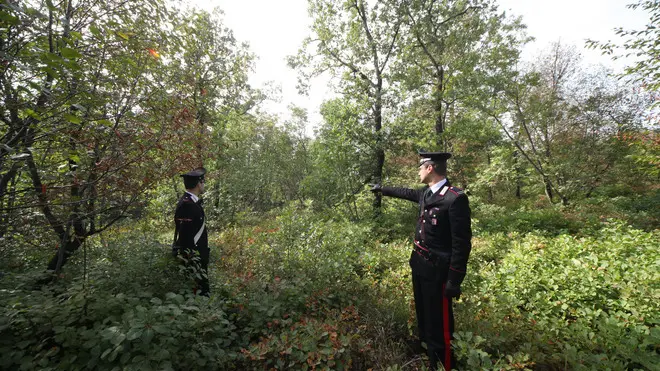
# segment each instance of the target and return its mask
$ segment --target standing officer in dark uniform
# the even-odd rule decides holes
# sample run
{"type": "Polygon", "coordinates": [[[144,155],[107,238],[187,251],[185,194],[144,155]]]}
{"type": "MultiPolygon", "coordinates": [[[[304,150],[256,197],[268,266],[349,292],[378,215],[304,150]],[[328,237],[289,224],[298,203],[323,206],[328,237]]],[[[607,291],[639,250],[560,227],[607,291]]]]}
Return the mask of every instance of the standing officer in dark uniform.
{"type": "Polygon", "coordinates": [[[419,173],[420,181],[428,186],[416,190],[404,188],[373,186],[372,192],[381,192],[385,195],[409,200],[420,204],[418,221],[416,226],[413,249],[410,260],[417,318],[420,341],[425,342],[432,369],[435,370],[439,361],[447,371],[455,366],[455,360],[451,347],[454,325],[452,298],[458,298],[461,293],[460,286],[466,274],[466,268],[471,246],[471,228],[470,209],[467,196],[462,190],[452,186],[446,178],[446,161],[452,154],[437,152],[419,152],[420,158],[419,173]]]}
{"type": "Polygon", "coordinates": [[[198,198],[204,191],[205,180],[204,176],[206,172],[204,168],[199,168],[182,175],[186,190],[178,202],[175,213],[175,226],[176,224],[173,253],[176,257],[180,252],[186,260],[186,265],[194,267],[197,285],[200,295],[209,296],[208,267],[210,251],[208,245],[207,230],[205,224],[205,214],[202,205],[202,200],[198,198]]]}

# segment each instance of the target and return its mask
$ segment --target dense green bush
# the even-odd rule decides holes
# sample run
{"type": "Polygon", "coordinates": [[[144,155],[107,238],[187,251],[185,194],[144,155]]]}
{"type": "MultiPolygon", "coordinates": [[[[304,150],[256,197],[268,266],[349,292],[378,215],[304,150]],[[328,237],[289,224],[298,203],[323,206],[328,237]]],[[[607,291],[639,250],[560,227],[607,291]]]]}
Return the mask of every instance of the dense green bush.
{"type": "Polygon", "coordinates": [[[563,212],[557,208],[545,208],[521,207],[514,209],[501,206],[485,204],[473,206],[475,219],[474,221],[476,234],[483,232],[495,232],[538,233],[546,235],[555,235],[568,233],[573,234],[583,231],[587,228],[592,228],[597,221],[577,217],[573,215],[563,212]]]}
{"type": "MultiPolygon", "coordinates": [[[[657,327],[660,310],[659,286],[660,274],[659,236],[657,232],[648,233],[632,229],[620,223],[612,223],[592,237],[577,238],[565,235],[552,238],[533,234],[520,238],[511,238],[509,248],[502,249],[503,234],[486,239],[484,248],[475,249],[473,260],[478,262],[477,278],[467,280],[467,294],[462,308],[458,310],[462,331],[472,333],[459,336],[460,341],[473,341],[483,352],[491,355],[488,359],[525,354],[526,359],[538,365],[574,369],[657,369],[660,334],[657,327]]],[[[471,365],[475,363],[475,355],[466,354],[471,365]]]]}
{"type": "Polygon", "coordinates": [[[112,369],[116,367],[139,370],[158,369],[192,369],[204,366],[209,369],[220,369],[233,363],[240,349],[235,325],[230,321],[232,305],[227,298],[218,298],[210,301],[192,296],[191,284],[180,271],[180,264],[168,255],[164,246],[140,233],[131,233],[111,240],[97,240],[95,244],[86,247],[90,260],[86,265],[81,254],[72,259],[67,275],[61,275],[56,283],[45,285],[41,282],[44,274],[9,275],[2,281],[2,292],[0,334],[0,366],[4,369],[112,369]]]}

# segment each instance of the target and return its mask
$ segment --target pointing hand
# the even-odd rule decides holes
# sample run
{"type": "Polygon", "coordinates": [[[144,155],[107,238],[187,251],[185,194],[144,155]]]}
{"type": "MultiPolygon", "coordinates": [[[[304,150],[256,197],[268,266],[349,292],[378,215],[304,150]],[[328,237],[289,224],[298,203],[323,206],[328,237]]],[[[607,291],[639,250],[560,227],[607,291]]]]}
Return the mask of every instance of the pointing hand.
{"type": "Polygon", "coordinates": [[[379,184],[369,184],[370,188],[371,187],[370,191],[374,193],[382,192],[382,186],[379,184]]]}

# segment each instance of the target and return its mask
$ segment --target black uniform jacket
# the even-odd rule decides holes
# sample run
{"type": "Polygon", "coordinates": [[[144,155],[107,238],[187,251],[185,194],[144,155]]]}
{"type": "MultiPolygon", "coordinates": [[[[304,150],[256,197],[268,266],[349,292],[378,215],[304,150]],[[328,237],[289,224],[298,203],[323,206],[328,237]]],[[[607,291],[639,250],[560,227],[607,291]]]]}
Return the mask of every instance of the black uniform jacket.
{"type": "Polygon", "coordinates": [[[205,214],[201,205],[193,200],[190,194],[186,192],[179,200],[177,206],[175,213],[175,221],[178,232],[178,236],[176,244],[181,248],[185,250],[197,250],[208,249],[208,244],[207,229],[205,225],[205,214]]]}
{"type": "Polygon", "coordinates": [[[413,251],[411,258],[411,265],[413,272],[422,273],[431,270],[438,274],[445,276],[455,284],[460,285],[465,276],[467,263],[471,248],[471,213],[467,196],[461,189],[451,186],[448,181],[425,201],[424,196],[429,186],[417,190],[405,188],[391,187],[382,187],[383,195],[405,199],[419,203],[420,207],[418,221],[416,226],[413,251]]]}

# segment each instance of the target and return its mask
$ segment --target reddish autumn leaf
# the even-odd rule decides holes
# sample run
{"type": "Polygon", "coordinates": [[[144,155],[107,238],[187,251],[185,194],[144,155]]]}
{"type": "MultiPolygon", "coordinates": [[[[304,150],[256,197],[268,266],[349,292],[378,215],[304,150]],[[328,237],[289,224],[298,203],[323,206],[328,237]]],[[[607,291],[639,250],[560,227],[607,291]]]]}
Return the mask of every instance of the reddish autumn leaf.
{"type": "Polygon", "coordinates": [[[148,50],[151,55],[155,58],[159,58],[160,56],[158,52],[156,50],[149,48],[148,50]]]}

